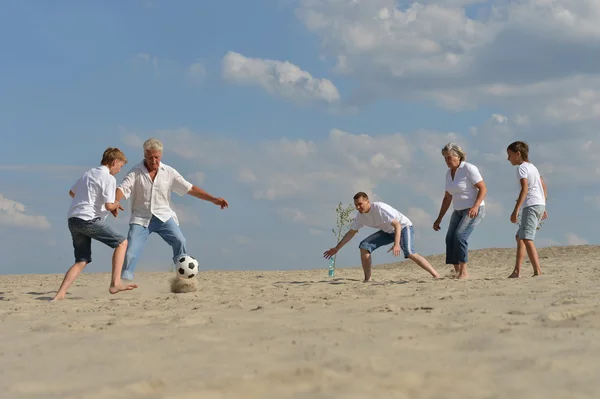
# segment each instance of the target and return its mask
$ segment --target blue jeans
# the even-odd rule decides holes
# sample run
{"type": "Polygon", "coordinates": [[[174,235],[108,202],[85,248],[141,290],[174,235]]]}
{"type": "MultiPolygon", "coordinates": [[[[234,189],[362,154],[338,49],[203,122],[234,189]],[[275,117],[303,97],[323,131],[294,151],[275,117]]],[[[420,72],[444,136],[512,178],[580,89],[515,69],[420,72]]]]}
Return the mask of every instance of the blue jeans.
{"type": "Polygon", "coordinates": [[[144,248],[150,234],[155,232],[168,244],[172,247],[174,263],[180,256],[186,255],[186,241],[177,223],[171,218],[164,223],[153,215],[147,228],[138,224],[130,224],[128,235],[128,246],[126,251],[125,260],[121,275],[122,279],[132,280],[139,256],[144,248]]]}
{"type": "Polygon", "coordinates": [[[468,262],[468,239],[475,228],[483,219],[486,213],[485,206],[479,206],[478,215],[474,218],[470,218],[468,214],[469,209],[460,210],[456,210],[452,213],[446,237],[446,264],[450,264],[455,265],[468,262]]]}
{"type": "MultiPolygon", "coordinates": [[[[380,230],[363,239],[359,244],[359,248],[364,249],[371,253],[378,248],[384,245],[391,244],[394,242],[395,237],[395,233],[388,233],[380,230]]],[[[408,258],[412,254],[414,254],[414,245],[413,243],[414,229],[412,225],[403,227],[401,231],[400,242],[400,246],[403,252],[405,258],[408,258]]]]}
{"type": "Polygon", "coordinates": [[[72,217],[68,219],[68,227],[71,233],[73,243],[75,260],[76,263],[82,262],[91,263],[92,259],[91,244],[93,239],[97,240],[112,248],[116,248],[127,239],[111,227],[101,218],[97,218],[87,221],[76,217],[72,217]]]}

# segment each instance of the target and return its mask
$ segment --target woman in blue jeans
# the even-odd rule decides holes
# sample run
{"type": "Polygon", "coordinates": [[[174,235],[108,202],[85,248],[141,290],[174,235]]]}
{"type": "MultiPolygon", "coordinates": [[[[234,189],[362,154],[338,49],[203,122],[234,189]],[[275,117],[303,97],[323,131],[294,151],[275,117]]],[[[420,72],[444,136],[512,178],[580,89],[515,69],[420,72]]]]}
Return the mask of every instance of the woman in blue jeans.
{"type": "Polygon", "coordinates": [[[487,191],[484,181],[478,169],[475,165],[466,162],[466,153],[456,144],[451,142],[445,145],[441,152],[449,169],[446,174],[445,193],[438,217],[432,226],[435,231],[439,231],[441,222],[451,203],[455,206],[451,217],[446,237],[446,264],[453,264],[458,279],[464,279],[469,277],[467,269],[468,255],[468,239],[475,228],[485,216],[484,198],[487,191]]]}

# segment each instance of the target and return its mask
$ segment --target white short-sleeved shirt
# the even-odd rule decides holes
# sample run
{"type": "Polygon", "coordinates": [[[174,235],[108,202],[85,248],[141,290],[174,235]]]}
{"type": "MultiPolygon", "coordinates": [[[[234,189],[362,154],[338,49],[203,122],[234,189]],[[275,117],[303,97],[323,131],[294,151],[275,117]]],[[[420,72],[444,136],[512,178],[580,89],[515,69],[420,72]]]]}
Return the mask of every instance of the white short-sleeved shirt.
{"type": "Polygon", "coordinates": [[[517,176],[519,180],[526,178],[528,182],[528,190],[526,198],[521,207],[526,207],[534,205],[545,205],[546,203],[540,174],[537,168],[531,162],[524,162],[517,167],[517,176]]]}
{"type": "MultiPolygon", "coordinates": [[[[454,179],[452,179],[451,170],[449,169],[446,174],[445,191],[452,195],[452,201],[455,210],[462,210],[471,208],[474,204],[478,194],[478,189],[475,185],[483,180],[483,179],[478,169],[475,165],[463,161],[460,164],[455,173],[454,179]]],[[[480,205],[485,205],[483,200],[480,205]]]]}
{"type": "Polygon", "coordinates": [[[88,221],[99,217],[105,219],[109,212],[105,207],[105,203],[112,203],[115,201],[116,181],[115,177],[110,174],[108,167],[103,165],[93,168],[86,172],[76,181],[70,190],[75,194],[68,212],[68,218],[75,217],[88,221]]]}
{"type": "Polygon", "coordinates": [[[382,202],[372,202],[371,207],[368,213],[358,213],[351,226],[351,229],[357,231],[363,226],[379,229],[388,233],[394,233],[395,229],[391,223],[395,220],[399,221],[402,227],[411,226],[412,222],[404,215],[389,205],[382,202]]]}
{"type": "Polygon", "coordinates": [[[131,213],[130,224],[137,224],[147,227],[153,215],[165,223],[172,217],[177,224],[179,224],[178,218],[172,206],[171,199],[171,190],[181,196],[183,196],[189,192],[193,185],[182,177],[177,170],[161,162],[153,182],[145,165],[141,162],[130,170],[118,188],[123,192],[125,198],[128,199],[131,195],[131,213]]]}

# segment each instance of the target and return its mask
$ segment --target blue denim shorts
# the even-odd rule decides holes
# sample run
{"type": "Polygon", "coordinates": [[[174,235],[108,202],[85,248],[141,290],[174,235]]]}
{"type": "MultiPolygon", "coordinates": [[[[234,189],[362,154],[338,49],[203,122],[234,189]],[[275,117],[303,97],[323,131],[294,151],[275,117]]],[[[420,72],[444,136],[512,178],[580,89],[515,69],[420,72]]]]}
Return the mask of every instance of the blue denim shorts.
{"type": "Polygon", "coordinates": [[[522,208],[520,223],[517,235],[519,239],[534,240],[536,233],[538,227],[542,217],[545,209],[545,205],[534,205],[522,208]]]}
{"type": "Polygon", "coordinates": [[[84,261],[88,263],[92,262],[91,251],[91,245],[92,239],[97,240],[112,248],[116,248],[127,239],[125,236],[120,234],[106,223],[103,219],[97,218],[88,221],[75,217],[68,218],[68,226],[72,236],[75,260],[76,263],[84,261]]]}
{"type": "MultiPolygon", "coordinates": [[[[383,245],[393,244],[395,237],[395,233],[389,233],[379,230],[366,238],[359,244],[359,248],[372,252],[383,245]]],[[[401,231],[400,242],[400,246],[406,259],[411,255],[415,253],[413,244],[414,230],[412,225],[403,227],[401,231]]]]}

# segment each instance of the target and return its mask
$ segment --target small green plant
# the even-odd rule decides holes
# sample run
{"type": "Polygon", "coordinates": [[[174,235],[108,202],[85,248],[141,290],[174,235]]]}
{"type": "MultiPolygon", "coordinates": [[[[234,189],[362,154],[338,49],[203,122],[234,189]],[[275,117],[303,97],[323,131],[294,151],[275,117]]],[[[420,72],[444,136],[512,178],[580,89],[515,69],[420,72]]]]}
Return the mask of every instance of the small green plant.
{"type": "MultiPolygon", "coordinates": [[[[347,232],[350,227],[353,220],[351,214],[355,209],[354,205],[348,205],[345,208],[341,201],[336,208],[336,228],[332,229],[333,234],[336,236],[336,243],[338,243],[343,235],[347,232]]],[[[334,256],[334,267],[335,269],[336,256],[334,256]]]]}

